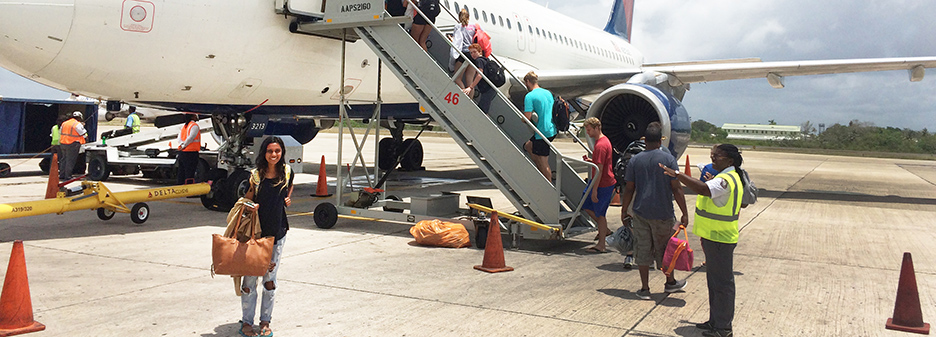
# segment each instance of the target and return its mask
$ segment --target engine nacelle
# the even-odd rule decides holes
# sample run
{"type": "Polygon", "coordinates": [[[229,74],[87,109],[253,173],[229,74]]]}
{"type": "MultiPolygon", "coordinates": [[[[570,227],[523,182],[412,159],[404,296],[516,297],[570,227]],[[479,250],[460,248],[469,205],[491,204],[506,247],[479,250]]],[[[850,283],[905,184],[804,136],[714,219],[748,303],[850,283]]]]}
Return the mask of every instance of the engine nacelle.
{"type": "Polygon", "coordinates": [[[647,126],[656,120],[662,124],[664,140],[662,145],[670,150],[674,157],[679,158],[689,143],[691,131],[691,122],[687,111],[679,100],[667,93],[649,85],[625,83],[616,85],[602,92],[589,108],[587,117],[597,117],[601,122],[603,134],[608,137],[613,147],[618,151],[622,151],[633,141],[642,138],[647,126]]]}

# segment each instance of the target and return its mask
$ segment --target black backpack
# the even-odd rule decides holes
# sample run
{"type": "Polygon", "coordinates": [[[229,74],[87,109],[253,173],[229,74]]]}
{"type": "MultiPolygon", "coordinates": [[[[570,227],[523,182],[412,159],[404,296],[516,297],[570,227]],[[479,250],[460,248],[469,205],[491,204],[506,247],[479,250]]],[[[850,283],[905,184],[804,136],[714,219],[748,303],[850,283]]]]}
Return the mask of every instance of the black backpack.
{"type": "Polygon", "coordinates": [[[560,96],[556,96],[554,102],[552,113],[552,120],[557,130],[557,131],[564,132],[569,130],[570,121],[569,112],[569,107],[567,102],[560,96]]]}
{"type": "Polygon", "coordinates": [[[420,0],[419,3],[419,8],[423,13],[425,15],[430,18],[434,17],[440,13],[439,0],[420,0]]]}
{"type": "Polygon", "coordinates": [[[494,86],[499,87],[503,86],[506,82],[504,71],[497,62],[489,59],[485,65],[483,71],[484,75],[491,81],[494,86]]]}
{"type": "Polygon", "coordinates": [[[615,149],[614,151],[619,155],[613,167],[614,176],[619,186],[624,187],[625,183],[626,168],[629,161],[632,157],[646,149],[645,141],[641,140],[636,140],[628,145],[623,152],[619,152],[615,149]]]}

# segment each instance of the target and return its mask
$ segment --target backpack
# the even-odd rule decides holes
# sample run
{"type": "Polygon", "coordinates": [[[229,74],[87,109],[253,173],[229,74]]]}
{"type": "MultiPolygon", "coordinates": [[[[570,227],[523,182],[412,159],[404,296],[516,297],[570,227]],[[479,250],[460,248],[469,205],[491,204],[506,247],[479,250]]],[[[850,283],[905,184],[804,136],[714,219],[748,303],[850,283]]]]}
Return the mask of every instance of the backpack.
{"type": "Polygon", "coordinates": [[[432,18],[440,13],[439,2],[438,0],[420,0],[419,3],[419,8],[423,13],[426,17],[432,18]]]}
{"type": "Polygon", "coordinates": [[[756,203],[757,199],[758,189],[750,178],[750,176],[746,170],[740,169],[743,173],[742,177],[744,188],[741,201],[743,207],[756,203]]]}
{"type": "Polygon", "coordinates": [[[493,60],[488,60],[483,70],[484,75],[497,87],[503,86],[506,82],[506,79],[503,68],[501,68],[499,64],[493,60]]]}
{"type": "Polygon", "coordinates": [[[615,152],[619,154],[617,159],[613,167],[613,173],[618,185],[622,187],[625,186],[625,182],[626,168],[629,161],[633,156],[645,150],[646,146],[644,140],[636,140],[628,145],[623,152],[618,152],[615,148],[615,152]]]}
{"type": "Polygon", "coordinates": [[[553,116],[552,120],[557,130],[557,131],[564,132],[569,130],[570,121],[569,112],[569,107],[567,102],[560,96],[556,96],[553,107],[552,112],[553,116]]]}

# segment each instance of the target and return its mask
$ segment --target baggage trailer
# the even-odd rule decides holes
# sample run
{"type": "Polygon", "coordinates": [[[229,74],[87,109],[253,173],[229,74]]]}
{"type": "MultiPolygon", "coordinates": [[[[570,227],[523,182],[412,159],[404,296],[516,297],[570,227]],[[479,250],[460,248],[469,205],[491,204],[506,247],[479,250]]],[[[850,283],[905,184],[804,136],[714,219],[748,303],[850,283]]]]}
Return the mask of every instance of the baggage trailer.
{"type": "MultiPolygon", "coordinates": [[[[152,129],[147,129],[134,134],[127,134],[109,138],[102,134],[102,141],[85,144],[84,149],[88,164],[88,179],[96,181],[105,181],[112,175],[135,175],[142,172],[144,178],[175,181],[177,172],[176,161],[176,150],[167,146],[156,146],[155,143],[175,140],[185,124],[176,124],[152,129]]],[[[209,170],[217,166],[217,151],[206,151],[203,145],[196,171],[196,182],[207,181],[206,176],[209,170]]],[[[211,120],[206,118],[198,122],[201,133],[206,134],[212,130],[211,120]]]]}
{"type": "MultiPolygon", "coordinates": [[[[48,174],[52,155],[50,149],[52,140],[50,134],[52,128],[60,116],[70,116],[73,111],[81,111],[84,116],[85,127],[88,133],[88,142],[93,142],[97,140],[98,106],[93,102],[81,101],[26,99],[5,97],[0,100],[0,177],[4,177],[10,174],[11,166],[6,160],[13,159],[23,159],[42,158],[39,167],[43,173],[48,174]]],[[[85,173],[85,160],[83,154],[78,159],[74,173],[80,175],[85,173]]]]}

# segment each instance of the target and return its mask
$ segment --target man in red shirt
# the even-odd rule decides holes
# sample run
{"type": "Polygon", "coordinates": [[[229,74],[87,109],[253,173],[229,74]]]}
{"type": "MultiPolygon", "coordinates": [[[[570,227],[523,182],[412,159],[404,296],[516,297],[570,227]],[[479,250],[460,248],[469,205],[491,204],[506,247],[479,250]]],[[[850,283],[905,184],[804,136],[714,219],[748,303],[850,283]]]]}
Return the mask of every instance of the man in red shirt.
{"type": "Polygon", "coordinates": [[[592,172],[591,176],[595,181],[589,195],[585,197],[582,209],[598,223],[598,243],[592,247],[585,250],[592,253],[606,253],[606,246],[605,237],[610,233],[605,215],[613,197],[614,190],[616,183],[612,169],[612,146],[607,137],[601,132],[601,121],[593,116],[585,120],[584,124],[587,135],[595,140],[591,158],[584,158],[598,166],[600,172],[592,172]]]}

